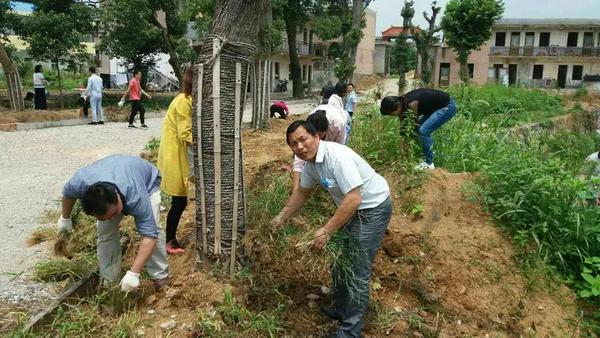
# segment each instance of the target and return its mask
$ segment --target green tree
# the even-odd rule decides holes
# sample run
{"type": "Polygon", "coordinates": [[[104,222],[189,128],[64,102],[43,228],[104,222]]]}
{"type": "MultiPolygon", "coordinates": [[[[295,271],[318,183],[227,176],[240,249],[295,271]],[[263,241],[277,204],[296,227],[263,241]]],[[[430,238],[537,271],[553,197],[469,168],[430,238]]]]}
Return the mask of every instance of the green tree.
{"type": "Polygon", "coordinates": [[[7,91],[9,99],[10,107],[13,110],[20,111],[24,110],[24,104],[21,81],[17,67],[10,56],[6,46],[7,41],[5,33],[16,28],[18,20],[18,17],[10,11],[10,0],[0,0],[0,63],[3,69],[7,84],[7,91]]]}
{"type": "Polygon", "coordinates": [[[412,26],[412,19],[415,12],[413,6],[415,1],[409,0],[411,1],[406,0],[400,14],[403,18],[403,22],[402,31],[396,40],[396,44],[392,53],[397,55],[396,62],[399,78],[398,85],[398,94],[402,96],[406,83],[406,75],[408,59],[408,55],[410,48],[408,41],[408,32],[413,29],[412,26]]]}
{"type": "Polygon", "coordinates": [[[192,61],[195,57],[193,50],[189,47],[185,36],[190,22],[198,19],[196,29],[204,32],[212,22],[212,13],[214,9],[214,0],[154,0],[150,1],[142,0],[111,0],[102,4],[102,47],[111,57],[121,57],[138,69],[146,69],[155,64],[157,54],[162,52],[169,55],[169,63],[173,69],[176,76],[181,83],[182,77],[182,65],[192,61]]]}
{"type": "Polygon", "coordinates": [[[446,43],[457,52],[457,60],[460,64],[460,77],[464,83],[468,83],[469,79],[467,60],[472,50],[478,50],[482,44],[490,38],[492,25],[503,16],[504,9],[504,5],[502,0],[450,0],[446,5],[441,23],[442,28],[445,34],[446,43]]]}
{"type": "Polygon", "coordinates": [[[23,18],[23,38],[29,45],[31,55],[38,60],[51,60],[57,67],[61,108],[64,108],[63,86],[60,68],[60,64],[74,60],[83,60],[89,57],[83,42],[89,40],[89,35],[93,32],[94,12],[91,6],[76,0],[34,0],[35,9],[32,15],[23,18]]]}
{"type": "Polygon", "coordinates": [[[432,54],[432,50],[434,45],[439,42],[439,38],[435,34],[441,30],[441,27],[436,26],[436,22],[437,16],[441,9],[441,8],[437,6],[437,1],[432,1],[431,6],[432,12],[430,17],[426,12],[423,12],[423,17],[428,23],[428,28],[425,30],[420,30],[413,27],[413,38],[415,42],[418,54],[421,60],[421,76],[422,80],[425,84],[429,84],[431,81],[431,71],[433,67],[432,62],[433,61],[432,54]]]}

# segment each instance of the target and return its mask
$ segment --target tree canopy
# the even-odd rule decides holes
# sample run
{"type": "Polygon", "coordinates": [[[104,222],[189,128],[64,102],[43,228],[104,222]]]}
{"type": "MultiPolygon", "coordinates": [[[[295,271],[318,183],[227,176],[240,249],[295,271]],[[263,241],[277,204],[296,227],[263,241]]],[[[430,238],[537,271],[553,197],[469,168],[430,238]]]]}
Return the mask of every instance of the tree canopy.
{"type": "Polygon", "coordinates": [[[441,25],[445,35],[445,39],[449,46],[453,48],[457,53],[457,60],[461,65],[461,78],[465,81],[469,80],[468,71],[465,73],[468,57],[472,50],[478,50],[484,42],[490,38],[492,25],[503,16],[504,8],[503,0],[450,0],[447,4],[444,11],[444,17],[442,18],[441,25]]]}

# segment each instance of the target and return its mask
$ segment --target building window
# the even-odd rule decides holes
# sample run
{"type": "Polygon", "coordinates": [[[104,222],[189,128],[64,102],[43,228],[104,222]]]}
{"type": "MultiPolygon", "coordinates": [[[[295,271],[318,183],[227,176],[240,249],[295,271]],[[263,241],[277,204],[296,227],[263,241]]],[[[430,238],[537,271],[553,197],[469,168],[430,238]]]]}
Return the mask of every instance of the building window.
{"type": "Polygon", "coordinates": [[[533,68],[533,72],[532,79],[542,79],[543,77],[543,72],[544,66],[542,65],[534,65],[533,68]]]}
{"type": "Polygon", "coordinates": [[[277,81],[280,77],[280,69],[279,64],[280,63],[276,62],[274,64],[274,69],[275,79],[277,79],[277,81]]]}
{"type": "Polygon", "coordinates": [[[472,79],[474,76],[474,64],[472,63],[468,63],[468,67],[469,77],[472,79]]]}
{"type": "Polygon", "coordinates": [[[312,81],[312,65],[309,65],[308,68],[308,83],[311,83],[312,81]]]}
{"type": "Polygon", "coordinates": [[[309,30],[305,29],[303,31],[303,43],[306,43],[304,44],[308,43],[308,31],[309,30]]]}
{"type": "Polygon", "coordinates": [[[550,43],[550,32],[541,32],[539,38],[539,46],[542,47],[548,47],[550,43]]]}
{"type": "Polygon", "coordinates": [[[582,80],[583,66],[581,65],[576,65],[574,66],[573,67],[572,76],[572,80],[582,80]]]}
{"type": "Polygon", "coordinates": [[[567,47],[577,47],[578,39],[578,32],[569,32],[568,34],[567,43],[567,47]]]}
{"type": "Polygon", "coordinates": [[[495,46],[502,47],[500,46],[505,46],[506,42],[506,32],[496,32],[495,42],[495,46]]]}
{"type": "Polygon", "coordinates": [[[303,82],[306,82],[307,80],[307,67],[306,65],[302,65],[302,78],[303,82]]]}

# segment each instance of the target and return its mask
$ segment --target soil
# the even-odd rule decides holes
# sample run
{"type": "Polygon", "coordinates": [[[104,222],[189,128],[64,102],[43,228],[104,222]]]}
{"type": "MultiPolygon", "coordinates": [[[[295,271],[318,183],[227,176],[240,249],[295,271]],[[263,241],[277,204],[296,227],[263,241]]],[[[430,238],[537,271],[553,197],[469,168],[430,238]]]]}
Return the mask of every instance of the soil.
{"type": "MultiPolygon", "coordinates": [[[[470,174],[454,174],[438,169],[430,173],[419,190],[406,193],[398,188],[403,178],[395,174],[386,177],[393,191],[395,208],[393,218],[375,261],[372,283],[371,306],[366,322],[365,335],[371,337],[439,336],[443,337],[472,336],[512,337],[519,336],[570,336],[577,333],[572,327],[577,317],[573,293],[564,286],[538,280],[532,283],[536,276],[528,276],[519,268],[511,240],[489,221],[489,216],[462,194],[463,186],[473,178],[470,174]],[[421,212],[417,214],[403,213],[401,206],[409,201],[421,203],[421,212]]],[[[193,207],[188,207],[177,234],[187,245],[186,254],[170,257],[172,282],[168,290],[148,296],[140,309],[141,320],[147,324],[144,329],[147,336],[160,336],[160,326],[174,315],[178,325],[171,333],[171,337],[192,337],[193,324],[197,322],[199,309],[210,308],[222,303],[224,290],[230,288],[238,301],[256,312],[273,310],[277,305],[277,299],[285,299],[286,310],[283,314],[283,326],[289,336],[322,336],[334,326],[319,314],[318,304],[326,305],[328,297],[321,294],[320,287],[329,285],[328,267],[292,248],[278,257],[275,249],[254,239],[249,264],[255,280],[232,280],[228,283],[219,282],[214,270],[194,271],[193,235],[194,223],[193,207]],[[306,299],[310,293],[320,295],[316,302],[306,299]]],[[[270,132],[244,132],[245,167],[248,190],[260,186],[263,176],[275,170],[290,170],[283,165],[291,160],[291,155],[283,136],[289,121],[274,120],[270,132]]],[[[249,231],[262,231],[256,225],[250,224],[249,231]]]]}

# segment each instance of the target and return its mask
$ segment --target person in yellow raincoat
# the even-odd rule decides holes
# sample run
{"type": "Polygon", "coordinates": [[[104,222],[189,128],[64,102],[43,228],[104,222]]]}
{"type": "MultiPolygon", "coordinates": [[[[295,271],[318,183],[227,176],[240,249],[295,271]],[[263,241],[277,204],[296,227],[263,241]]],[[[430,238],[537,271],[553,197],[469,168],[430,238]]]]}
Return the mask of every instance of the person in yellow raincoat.
{"type": "Polygon", "coordinates": [[[178,242],[176,238],[177,229],[181,216],[187,205],[188,181],[190,174],[190,166],[192,153],[191,149],[192,141],[192,98],[193,72],[191,66],[185,73],[181,91],[170,104],[162,125],[162,131],[157,164],[162,177],[161,188],[164,192],[172,197],[171,207],[167,215],[166,244],[166,250],[168,254],[178,254],[185,251],[178,242]]]}

